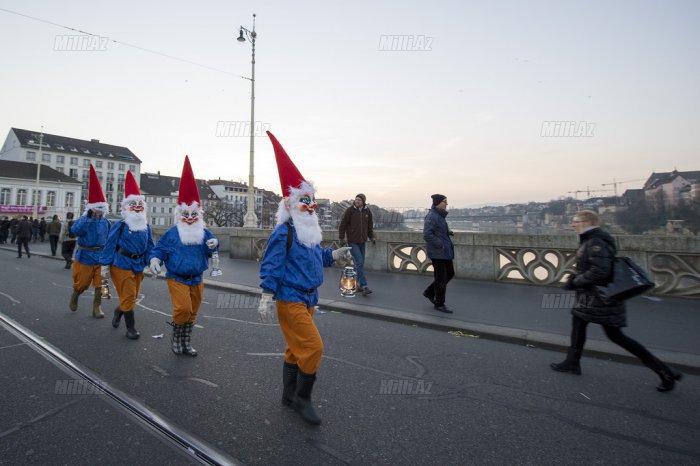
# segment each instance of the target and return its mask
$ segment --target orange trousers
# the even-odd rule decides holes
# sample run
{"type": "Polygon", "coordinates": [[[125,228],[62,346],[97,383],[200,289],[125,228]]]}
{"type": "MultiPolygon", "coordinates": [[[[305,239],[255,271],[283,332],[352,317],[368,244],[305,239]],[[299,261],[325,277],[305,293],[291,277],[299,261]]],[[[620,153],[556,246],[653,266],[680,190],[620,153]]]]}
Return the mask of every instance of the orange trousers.
{"type": "Polygon", "coordinates": [[[136,302],[144,276],[143,272],[137,273],[131,270],[126,270],[112,265],[110,268],[110,276],[119,298],[119,309],[123,312],[129,312],[134,310],[136,302]]]}
{"type": "Polygon", "coordinates": [[[101,286],[101,265],[87,265],[75,260],[73,263],[72,269],[73,289],[79,293],[83,293],[89,286],[92,281],[92,283],[94,288],[99,289],[101,286]]]}
{"type": "Polygon", "coordinates": [[[284,360],[291,364],[297,364],[300,370],[307,374],[315,374],[320,366],[323,350],[323,342],[313,319],[314,307],[307,308],[305,304],[297,302],[289,302],[277,300],[276,303],[279,323],[286,343],[284,360]]]}
{"type": "Polygon", "coordinates": [[[187,323],[194,323],[202,300],[204,285],[203,280],[199,285],[191,286],[184,284],[170,277],[167,282],[173,309],[173,320],[178,326],[187,323]]]}

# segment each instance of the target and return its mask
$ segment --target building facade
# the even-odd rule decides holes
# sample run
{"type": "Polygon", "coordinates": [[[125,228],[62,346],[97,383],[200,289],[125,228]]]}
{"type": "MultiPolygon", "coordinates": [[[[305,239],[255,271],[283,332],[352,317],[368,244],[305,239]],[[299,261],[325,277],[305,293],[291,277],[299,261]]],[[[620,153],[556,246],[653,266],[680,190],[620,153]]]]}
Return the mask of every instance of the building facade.
{"type": "MultiPolygon", "coordinates": [[[[162,175],[159,172],[155,173],[145,173],[140,175],[140,188],[141,192],[144,196],[148,206],[148,217],[152,226],[172,226],[174,223],[174,210],[177,205],[179,190],[180,178],[171,176],[162,175]]],[[[208,202],[217,200],[216,194],[210,189],[205,180],[196,179],[196,183],[198,187],[202,204],[202,208],[205,209],[208,202]]]]}
{"type": "Polygon", "coordinates": [[[139,180],[141,160],[126,147],[102,143],[98,139],[84,140],[15,128],[11,128],[0,152],[0,160],[29,163],[35,165],[39,163],[82,183],[82,187],[77,202],[81,205],[86,200],[89,175],[89,166],[92,162],[95,169],[111,211],[116,214],[120,212],[124,191],[124,182],[127,170],[131,171],[135,178],[139,180]]]}

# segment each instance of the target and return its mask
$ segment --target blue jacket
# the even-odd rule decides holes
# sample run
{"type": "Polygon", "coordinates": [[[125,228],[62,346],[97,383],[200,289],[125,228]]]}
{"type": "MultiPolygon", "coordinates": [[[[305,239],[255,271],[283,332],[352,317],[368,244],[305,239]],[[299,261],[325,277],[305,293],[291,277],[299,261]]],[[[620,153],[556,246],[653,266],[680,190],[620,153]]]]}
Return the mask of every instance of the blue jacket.
{"type": "Polygon", "coordinates": [[[260,286],[265,292],[272,293],[275,299],[283,301],[304,303],[308,307],[315,306],[318,302],[318,293],[317,288],[323,284],[323,268],[333,265],[332,248],[324,249],[317,245],[311,249],[298,241],[295,229],[292,224],[293,241],[287,253],[287,238],[288,230],[286,225],[282,224],[275,229],[269,238],[260,271],[261,282],[260,286]]]}
{"type": "Polygon", "coordinates": [[[449,235],[449,229],[446,221],[447,211],[433,207],[425,217],[424,222],[423,236],[426,244],[426,253],[430,259],[452,260],[454,257],[454,247],[449,235]]]}
{"type": "Polygon", "coordinates": [[[155,257],[159,259],[164,263],[167,270],[165,277],[174,279],[189,286],[197,286],[202,280],[202,274],[208,267],[208,260],[211,256],[212,252],[205,243],[215,236],[208,230],[204,229],[204,238],[201,244],[185,245],[181,242],[177,228],[177,226],[171,226],[159,240],[152,252],[150,258],[155,257]]]}
{"type": "Polygon", "coordinates": [[[113,225],[111,229],[105,246],[100,257],[100,265],[113,265],[125,270],[131,270],[137,273],[143,272],[144,268],[148,265],[148,260],[154,247],[154,242],[150,225],[147,225],[147,229],[142,231],[131,231],[126,223],[122,219],[113,225]],[[122,252],[131,255],[140,255],[139,259],[125,256],[122,252]]]}
{"type": "Polygon", "coordinates": [[[100,258],[103,248],[106,243],[110,228],[110,222],[102,216],[98,216],[87,217],[87,215],[83,215],[76,220],[70,231],[77,237],[76,260],[86,265],[100,265],[100,258]],[[81,246],[89,249],[83,249],[81,246]]]}

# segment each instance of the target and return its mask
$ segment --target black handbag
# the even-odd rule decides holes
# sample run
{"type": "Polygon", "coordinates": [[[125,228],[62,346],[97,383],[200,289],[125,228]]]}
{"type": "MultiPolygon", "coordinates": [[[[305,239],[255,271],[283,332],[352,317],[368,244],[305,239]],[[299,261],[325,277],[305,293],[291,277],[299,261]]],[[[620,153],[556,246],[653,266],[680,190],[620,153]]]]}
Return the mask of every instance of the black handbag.
{"type": "Polygon", "coordinates": [[[650,289],[654,288],[655,284],[648,277],[645,271],[631,259],[623,256],[614,258],[612,266],[612,277],[609,283],[605,285],[596,285],[595,289],[598,296],[606,305],[614,301],[621,301],[626,300],[644,293],[650,289]]]}

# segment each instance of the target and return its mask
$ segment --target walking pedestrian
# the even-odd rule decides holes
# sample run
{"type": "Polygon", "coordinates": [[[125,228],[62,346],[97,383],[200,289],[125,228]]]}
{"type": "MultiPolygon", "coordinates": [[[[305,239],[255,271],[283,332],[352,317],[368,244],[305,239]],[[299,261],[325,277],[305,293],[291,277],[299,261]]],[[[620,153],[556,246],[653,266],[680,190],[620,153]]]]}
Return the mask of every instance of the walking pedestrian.
{"type": "Polygon", "coordinates": [[[51,256],[56,256],[58,242],[61,229],[61,223],[59,219],[58,215],[54,215],[51,222],[46,226],[46,232],[49,236],[49,240],[51,251],[51,256]]]}
{"type": "Polygon", "coordinates": [[[9,234],[11,223],[8,217],[6,216],[5,216],[0,223],[0,244],[6,244],[9,236],[9,234]]]}
{"type": "Polygon", "coordinates": [[[11,243],[14,244],[16,240],[18,228],[19,223],[23,217],[18,215],[18,216],[13,217],[10,221],[10,225],[11,243]]]}
{"type": "Polygon", "coordinates": [[[32,232],[32,225],[29,220],[27,216],[23,216],[21,221],[17,224],[17,239],[18,257],[16,258],[22,259],[22,248],[23,246],[26,252],[27,258],[31,257],[29,249],[29,242],[31,238],[32,232]]]}
{"type": "Polygon", "coordinates": [[[39,223],[38,219],[33,219],[32,221],[30,217],[32,228],[32,234],[31,239],[32,237],[32,242],[36,242],[38,238],[39,230],[39,223]]]}
{"type": "Polygon", "coordinates": [[[65,221],[61,223],[61,228],[58,239],[61,244],[61,254],[66,263],[64,269],[71,269],[73,261],[73,255],[76,245],[77,236],[70,230],[75,222],[73,212],[68,212],[65,221]]]}
{"type": "Polygon", "coordinates": [[[446,219],[447,213],[447,197],[441,194],[432,194],[432,207],[424,219],[423,235],[425,242],[426,252],[433,265],[434,280],[422,294],[434,305],[435,310],[446,313],[454,312],[445,305],[447,284],[454,276],[454,247],[450,237],[454,233],[449,229],[446,219]]]}
{"type": "Polygon", "coordinates": [[[315,210],[318,204],[314,201],[315,187],[305,180],[275,137],[268,131],[274,149],[283,196],[277,212],[277,225],[269,238],[260,269],[261,287],[263,291],[259,306],[261,321],[272,322],[272,311],[275,301],[280,328],[286,341],[283,369],[283,388],[282,403],[293,408],[309,423],[316,425],[322,423],[311,402],[311,395],[323,354],[323,342],[312,317],[318,300],[318,289],[323,281],[323,267],[329,267],[336,260],[348,254],[350,247],[342,247],[336,250],[320,247],[322,233],[315,210]]]}
{"type": "Polygon", "coordinates": [[[199,192],[188,157],[186,155],[181,176],[178,194],[178,203],[175,209],[175,225],[169,228],[160,239],[153,250],[150,260],[150,271],[157,276],[161,270],[161,263],[165,264],[167,271],[165,275],[173,308],[171,350],[177,355],[197,356],[197,351],[191,346],[191,335],[202,300],[204,285],[202,275],[208,267],[208,261],[214,250],[218,250],[218,241],[205,226],[199,192]]]}
{"type": "Polygon", "coordinates": [[[100,258],[102,279],[111,277],[119,298],[119,303],[114,312],[112,322],[113,328],[118,328],[123,315],[127,329],[126,336],[130,339],[138,339],[140,335],[135,326],[135,308],[136,302],[144,275],[144,270],[154,246],[151,228],[147,220],[145,197],[141,193],[131,171],[127,171],[125,183],[125,196],[121,204],[121,210],[122,220],[117,221],[111,228],[107,241],[100,258]]]}
{"type": "Polygon", "coordinates": [[[48,225],[45,219],[45,217],[42,217],[39,223],[39,234],[40,242],[44,242],[47,230],[48,225]]]}
{"type": "Polygon", "coordinates": [[[576,253],[575,273],[569,275],[564,289],[577,291],[572,312],[571,342],[565,361],[549,365],[553,370],[581,375],[580,361],[586,338],[586,328],[589,323],[601,324],[606,335],[613,343],[620,346],[638,358],[661,378],[661,383],[656,387],[659,392],[666,392],[674,389],[676,381],[680,380],[682,375],[658,359],[639,343],[625,335],[621,329],[626,326],[626,305],[624,301],[603,302],[595,292],[595,286],[608,284],[612,275],[612,265],[617,251],[613,237],[600,228],[600,219],[597,213],[590,210],[582,210],[573,217],[571,225],[579,236],[579,247],[576,253]]]}
{"type": "Polygon", "coordinates": [[[347,208],[339,225],[339,237],[341,244],[347,239],[347,243],[351,248],[351,252],[355,265],[360,290],[364,297],[372,293],[372,291],[367,285],[367,280],[364,271],[364,266],[366,254],[366,242],[370,239],[374,245],[375,239],[373,229],[373,219],[371,210],[366,206],[366,196],[361,193],[356,195],[352,205],[347,208]]]}
{"type": "Polygon", "coordinates": [[[90,163],[90,169],[88,191],[88,201],[83,214],[72,226],[71,231],[77,236],[77,250],[72,272],[73,284],[73,291],[69,303],[70,311],[76,311],[78,306],[78,298],[92,283],[94,291],[92,314],[96,318],[103,318],[104,314],[100,307],[101,301],[101,269],[99,259],[107,239],[110,228],[110,222],[103,216],[109,209],[93,166],[90,163]]]}

